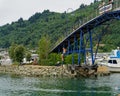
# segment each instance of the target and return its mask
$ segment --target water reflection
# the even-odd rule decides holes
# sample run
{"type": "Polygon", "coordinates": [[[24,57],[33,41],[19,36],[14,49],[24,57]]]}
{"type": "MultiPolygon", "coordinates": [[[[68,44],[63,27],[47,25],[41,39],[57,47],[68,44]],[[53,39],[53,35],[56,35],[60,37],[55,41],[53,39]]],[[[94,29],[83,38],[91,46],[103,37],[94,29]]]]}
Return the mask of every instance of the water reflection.
{"type": "Polygon", "coordinates": [[[120,78],[120,74],[112,74],[112,75],[104,77],[92,78],[56,78],[39,78],[29,77],[25,77],[6,75],[0,75],[0,96],[116,96],[120,91],[120,84],[119,82],[120,78]]]}

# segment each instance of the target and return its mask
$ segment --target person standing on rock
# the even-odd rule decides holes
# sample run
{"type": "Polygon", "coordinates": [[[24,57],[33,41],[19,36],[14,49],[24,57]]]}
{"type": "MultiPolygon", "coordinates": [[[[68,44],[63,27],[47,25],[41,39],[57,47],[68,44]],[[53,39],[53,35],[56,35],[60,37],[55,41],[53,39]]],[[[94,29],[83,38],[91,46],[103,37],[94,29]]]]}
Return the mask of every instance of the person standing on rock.
{"type": "Polygon", "coordinates": [[[62,65],[64,62],[64,58],[66,54],[67,49],[64,47],[63,48],[63,52],[61,56],[62,61],[62,65]]]}

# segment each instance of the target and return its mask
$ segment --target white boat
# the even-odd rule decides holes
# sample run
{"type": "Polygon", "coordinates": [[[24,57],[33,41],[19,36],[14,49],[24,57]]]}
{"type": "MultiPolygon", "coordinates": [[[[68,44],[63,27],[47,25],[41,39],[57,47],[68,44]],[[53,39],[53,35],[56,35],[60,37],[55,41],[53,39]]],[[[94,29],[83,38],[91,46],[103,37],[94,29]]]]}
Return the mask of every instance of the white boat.
{"type": "Polygon", "coordinates": [[[107,65],[109,69],[110,72],[120,72],[120,49],[119,48],[115,50],[112,50],[111,54],[108,59],[108,63],[107,61],[108,64],[107,65]]]}

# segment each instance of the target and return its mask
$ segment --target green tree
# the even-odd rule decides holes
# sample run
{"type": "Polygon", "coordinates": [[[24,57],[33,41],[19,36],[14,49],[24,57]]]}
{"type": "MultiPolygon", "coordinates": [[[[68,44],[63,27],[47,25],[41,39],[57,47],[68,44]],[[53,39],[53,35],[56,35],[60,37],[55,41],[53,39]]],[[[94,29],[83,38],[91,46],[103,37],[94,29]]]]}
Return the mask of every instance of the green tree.
{"type": "Polygon", "coordinates": [[[65,63],[67,64],[71,64],[72,62],[72,58],[74,58],[74,64],[78,64],[78,54],[69,54],[71,55],[67,55],[65,58],[65,63]]]}
{"type": "Polygon", "coordinates": [[[47,64],[51,66],[56,64],[58,64],[56,63],[61,61],[61,54],[53,53],[52,52],[49,56],[49,64],[47,64]]]}
{"type": "Polygon", "coordinates": [[[2,56],[0,56],[0,59],[2,59],[2,56]]]}
{"type": "Polygon", "coordinates": [[[19,46],[15,44],[13,42],[9,49],[9,55],[13,62],[15,61],[15,50],[16,46],[19,46]]]}
{"type": "MultiPolygon", "coordinates": [[[[62,41],[66,32],[67,33],[73,32],[73,28],[77,28],[80,27],[81,24],[88,20],[93,18],[99,10],[98,9],[99,4],[101,4],[101,1],[99,0],[94,0],[92,1],[94,2],[89,5],[81,4],[79,8],[72,12],[73,14],[74,12],[74,16],[71,16],[71,13],[66,14],[66,12],[62,13],[55,12],[51,12],[48,10],[43,11],[45,12],[40,13],[36,13],[27,20],[23,20],[21,17],[18,21],[12,22],[12,24],[7,24],[3,26],[0,27],[0,47],[5,48],[7,48],[11,46],[12,42],[14,42],[18,44],[22,44],[27,47],[32,48],[34,48],[39,45],[38,44],[39,39],[45,34],[49,35],[49,37],[53,45],[55,46],[55,43],[61,39],[58,38],[62,38],[62,41]],[[49,23],[47,22],[44,21],[49,21],[49,23]]],[[[105,27],[106,23],[109,23],[110,25],[106,31],[101,43],[105,44],[105,42],[110,45],[112,45],[116,47],[119,46],[120,42],[120,36],[119,38],[120,30],[119,32],[120,26],[120,21],[118,20],[110,20],[110,22],[107,22],[104,24],[102,26],[104,25],[105,27]],[[118,39],[116,37],[117,35],[118,39]]],[[[94,32],[99,33],[98,31],[103,27],[97,26],[99,27],[94,28],[94,32]]],[[[106,3],[109,0],[105,0],[106,3]]],[[[105,50],[109,51],[108,49],[105,50]]],[[[100,32],[102,32],[101,30],[100,32]]]]}
{"type": "Polygon", "coordinates": [[[31,58],[31,53],[29,52],[27,52],[26,56],[26,60],[30,62],[31,58]]]}
{"type": "Polygon", "coordinates": [[[19,62],[20,63],[21,63],[24,57],[25,53],[25,49],[22,45],[18,45],[15,49],[14,51],[15,61],[19,62]]]}
{"type": "Polygon", "coordinates": [[[38,47],[38,51],[40,63],[43,64],[47,63],[48,57],[50,50],[50,44],[51,46],[50,40],[48,36],[44,36],[39,40],[38,47]]]}

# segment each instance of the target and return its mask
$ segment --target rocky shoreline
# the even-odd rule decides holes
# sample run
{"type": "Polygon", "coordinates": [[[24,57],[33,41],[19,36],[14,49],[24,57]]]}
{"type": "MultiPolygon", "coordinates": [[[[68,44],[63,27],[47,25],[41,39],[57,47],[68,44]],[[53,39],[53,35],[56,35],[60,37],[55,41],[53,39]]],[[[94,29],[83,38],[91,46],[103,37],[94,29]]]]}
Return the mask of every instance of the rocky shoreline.
{"type": "Polygon", "coordinates": [[[16,75],[31,76],[44,77],[48,77],[52,76],[57,77],[62,77],[60,76],[69,77],[73,75],[74,74],[70,74],[70,72],[68,72],[66,67],[64,66],[46,66],[32,65],[24,65],[20,66],[16,65],[11,65],[9,66],[0,66],[0,73],[15,74],[16,75]]]}
{"type": "Polygon", "coordinates": [[[8,66],[0,66],[0,73],[7,74],[11,74],[24,76],[28,76],[43,77],[72,77],[81,76],[88,77],[92,75],[92,76],[96,76],[96,75],[98,76],[103,75],[101,76],[108,75],[109,75],[108,69],[104,66],[99,66],[97,72],[94,72],[92,69],[91,71],[87,73],[83,71],[82,72],[80,68],[79,70],[81,71],[77,72],[78,70],[73,73],[69,70],[68,71],[68,67],[64,65],[62,66],[48,66],[32,65],[24,65],[20,66],[16,65],[10,65],[8,66]]]}

